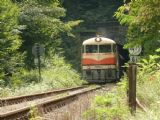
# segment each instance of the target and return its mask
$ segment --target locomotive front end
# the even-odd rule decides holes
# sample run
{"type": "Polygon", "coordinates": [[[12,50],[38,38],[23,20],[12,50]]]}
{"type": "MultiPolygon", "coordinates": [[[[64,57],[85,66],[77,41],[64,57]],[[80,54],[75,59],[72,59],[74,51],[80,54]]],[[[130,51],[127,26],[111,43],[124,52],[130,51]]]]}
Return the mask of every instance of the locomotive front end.
{"type": "Polygon", "coordinates": [[[118,62],[118,56],[116,47],[116,43],[112,40],[107,38],[101,37],[94,37],[96,38],[91,38],[84,41],[82,47],[82,57],[81,61],[82,67],[82,73],[83,79],[87,80],[88,82],[95,83],[104,83],[114,81],[118,79],[119,73],[118,74],[119,69],[118,62]]]}

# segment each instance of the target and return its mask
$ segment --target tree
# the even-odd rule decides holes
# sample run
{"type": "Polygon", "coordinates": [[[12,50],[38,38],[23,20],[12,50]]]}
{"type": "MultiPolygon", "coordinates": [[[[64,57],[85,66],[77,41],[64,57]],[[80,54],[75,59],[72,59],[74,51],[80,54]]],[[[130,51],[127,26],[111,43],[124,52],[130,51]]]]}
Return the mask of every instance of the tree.
{"type": "Polygon", "coordinates": [[[18,34],[19,34],[20,31],[18,29],[18,21],[17,19],[19,14],[19,10],[18,7],[9,0],[1,0],[0,3],[0,79],[4,78],[5,80],[6,76],[12,75],[11,74],[11,72],[16,70],[17,66],[21,61],[22,60],[21,57],[23,57],[19,54],[18,50],[21,44],[21,40],[18,34]]]}
{"type": "Polygon", "coordinates": [[[33,63],[33,56],[31,50],[34,43],[39,43],[44,45],[46,50],[46,56],[51,56],[55,53],[53,52],[61,52],[65,51],[63,50],[61,45],[63,41],[62,40],[62,34],[65,33],[67,33],[64,35],[72,35],[71,32],[72,28],[80,23],[80,21],[72,21],[66,22],[62,21],[62,19],[65,15],[65,9],[61,7],[60,2],[59,4],[58,0],[30,0],[24,1],[26,0],[22,0],[18,2],[18,3],[21,8],[21,13],[19,17],[19,20],[20,24],[26,25],[26,29],[22,31],[22,34],[21,34],[23,41],[23,43],[21,47],[21,51],[24,52],[25,50],[27,56],[25,62],[26,63],[28,68],[32,68],[34,66],[33,63]]]}
{"type": "Polygon", "coordinates": [[[160,1],[158,0],[130,0],[132,1],[127,4],[125,4],[119,8],[115,14],[116,18],[118,19],[120,23],[127,26],[128,28],[127,36],[128,42],[128,44],[126,44],[126,47],[130,47],[136,45],[136,44],[140,44],[144,47],[145,53],[149,54],[154,53],[156,49],[160,47],[160,41],[159,43],[160,37],[160,6],[160,1]]]}

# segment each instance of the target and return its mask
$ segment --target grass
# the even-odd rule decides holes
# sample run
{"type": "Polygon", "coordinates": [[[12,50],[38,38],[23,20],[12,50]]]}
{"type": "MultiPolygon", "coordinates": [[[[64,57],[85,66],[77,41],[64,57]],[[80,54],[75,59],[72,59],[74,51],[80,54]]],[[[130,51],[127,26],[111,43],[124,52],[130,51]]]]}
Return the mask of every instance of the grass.
{"type": "Polygon", "coordinates": [[[121,84],[123,83],[117,85],[120,87],[113,88],[112,91],[105,93],[100,94],[102,95],[96,95],[95,98],[94,98],[90,109],[85,112],[84,113],[84,118],[88,120],[119,120],[124,119],[127,114],[129,113],[128,110],[129,109],[127,105],[127,98],[125,90],[124,92],[125,87],[124,87],[126,83],[121,84]]]}
{"type": "Polygon", "coordinates": [[[128,79],[126,74],[123,78],[122,78],[120,83],[118,83],[118,87],[113,90],[114,92],[107,93],[102,95],[99,95],[95,97],[93,103],[92,101],[92,106],[89,110],[85,112],[85,118],[91,117],[90,118],[90,119],[95,120],[159,120],[160,108],[160,66],[154,58],[158,58],[157,57],[151,56],[149,56],[149,59],[142,60],[142,61],[139,65],[138,69],[137,82],[137,97],[140,102],[143,106],[145,108],[146,112],[145,112],[140,109],[138,107],[134,116],[131,115],[130,112],[128,105],[128,99],[126,93],[127,93],[128,85],[128,79]]]}
{"type": "Polygon", "coordinates": [[[137,96],[143,105],[146,109],[146,112],[143,112],[139,110],[137,111],[136,116],[132,117],[131,116],[131,120],[159,120],[160,108],[160,70],[156,70],[154,74],[150,75],[146,74],[144,74],[143,79],[144,80],[140,82],[137,87],[137,96]]]}
{"type": "MultiPolygon", "coordinates": [[[[137,97],[146,110],[146,112],[141,111],[143,110],[137,109],[135,116],[132,116],[129,111],[127,100],[127,77],[126,75],[120,80],[123,82],[118,83],[118,87],[113,90],[112,92],[101,95],[96,96],[92,104],[91,108],[84,113],[85,118],[95,120],[114,120],[112,119],[119,120],[159,120],[160,108],[160,65],[156,62],[150,58],[148,61],[146,60],[143,61],[138,69],[137,82],[137,97]]],[[[58,56],[54,56],[54,58],[52,61],[48,61],[47,66],[44,67],[42,71],[42,76],[43,80],[38,83],[36,82],[37,80],[36,70],[28,72],[25,72],[17,77],[13,78],[14,87],[0,87],[0,97],[12,96],[28,94],[61,88],[77,86],[81,85],[83,82],[80,78],[79,74],[74,70],[71,67],[71,66],[65,63],[63,58],[59,58],[58,56]],[[23,78],[23,82],[21,79],[19,78],[23,78]]]]}
{"type": "Polygon", "coordinates": [[[0,97],[5,97],[21,95],[36,93],[42,92],[50,90],[63,88],[79,86],[84,82],[81,78],[79,74],[68,64],[65,63],[64,59],[55,55],[52,60],[48,61],[46,61],[45,65],[42,69],[42,79],[39,83],[38,80],[38,70],[34,70],[30,71],[22,70],[20,73],[14,74],[15,75],[11,78],[12,82],[12,87],[8,86],[9,87],[0,87],[1,92],[0,93],[0,97]]]}

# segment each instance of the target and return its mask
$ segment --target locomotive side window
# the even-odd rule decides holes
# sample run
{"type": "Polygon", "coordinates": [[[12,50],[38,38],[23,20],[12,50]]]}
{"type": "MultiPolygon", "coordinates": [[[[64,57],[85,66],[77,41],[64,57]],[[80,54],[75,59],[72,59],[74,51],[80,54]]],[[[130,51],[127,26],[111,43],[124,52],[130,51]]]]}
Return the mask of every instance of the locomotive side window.
{"type": "Polygon", "coordinates": [[[114,43],[113,48],[113,52],[114,52],[118,51],[116,49],[116,45],[114,43]]]}
{"type": "Polygon", "coordinates": [[[86,53],[97,53],[98,51],[98,46],[96,45],[86,45],[86,53]]]}
{"type": "Polygon", "coordinates": [[[110,44],[108,45],[99,45],[99,53],[105,53],[112,52],[111,45],[110,44]]]}

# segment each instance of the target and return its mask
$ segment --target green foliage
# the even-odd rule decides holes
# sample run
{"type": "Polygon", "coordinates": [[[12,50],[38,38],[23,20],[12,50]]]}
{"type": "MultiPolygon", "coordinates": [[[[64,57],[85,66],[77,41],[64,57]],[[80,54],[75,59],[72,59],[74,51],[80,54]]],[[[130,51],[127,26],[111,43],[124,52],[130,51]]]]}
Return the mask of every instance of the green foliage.
{"type": "Polygon", "coordinates": [[[112,90],[111,92],[107,93],[103,93],[102,95],[96,96],[94,100],[90,109],[84,113],[84,115],[86,119],[99,120],[107,120],[120,119],[124,119],[129,113],[129,107],[128,109],[127,104],[126,97],[127,99],[126,92],[126,82],[123,82],[118,85],[118,88],[112,90]]]}
{"type": "Polygon", "coordinates": [[[102,95],[96,96],[93,102],[91,107],[84,115],[86,119],[99,120],[111,120],[115,119],[126,120],[158,120],[160,111],[159,113],[160,104],[159,100],[160,92],[160,64],[156,62],[159,61],[160,56],[155,55],[151,55],[147,57],[142,59],[138,64],[137,79],[137,97],[140,102],[144,107],[146,111],[146,112],[143,111],[137,107],[136,113],[133,117],[130,113],[130,111],[128,107],[127,101],[128,79],[127,75],[124,75],[121,79],[122,81],[117,84],[117,88],[108,93],[103,93],[102,95]]]}
{"type": "Polygon", "coordinates": [[[110,21],[114,20],[113,16],[114,12],[122,2],[123,1],[107,0],[90,0],[84,1],[80,0],[76,0],[76,2],[73,0],[69,0],[71,1],[64,1],[63,4],[66,9],[67,7],[67,19],[79,19],[84,20],[85,24],[105,23],[106,21],[110,21]],[[73,10],[74,8],[74,12],[73,10]]]}
{"type": "Polygon", "coordinates": [[[142,60],[142,62],[140,62],[140,68],[138,72],[137,79],[138,77],[137,90],[137,97],[141,103],[146,109],[146,112],[143,112],[138,110],[135,116],[130,117],[131,120],[158,120],[159,118],[159,112],[160,104],[159,100],[160,92],[160,64],[158,63],[157,62],[158,57],[152,55],[147,58],[142,60]]]}
{"type": "Polygon", "coordinates": [[[7,81],[9,81],[8,77],[12,75],[13,72],[16,72],[19,66],[22,62],[23,56],[22,58],[22,54],[19,53],[18,50],[21,44],[21,42],[20,38],[18,34],[20,33],[18,24],[18,20],[17,19],[19,15],[19,8],[9,0],[1,0],[0,3],[0,49],[1,47],[0,54],[0,79],[2,82],[2,79],[5,80],[4,84],[7,84],[7,81]]]}
{"type": "Polygon", "coordinates": [[[139,82],[142,82],[142,84],[145,80],[143,76],[144,76],[144,74],[149,77],[146,78],[150,78],[150,76],[153,76],[157,70],[159,70],[160,69],[160,65],[159,60],[160,60],[160,56],[156,55],[149,55],[149,56],[141,60],[141,62],[139,64],[139,72],[138,76],[139,82]]]}
{"type": "Polygon", "coordinates": [[[53,88],[64,87],[69,87],[79,85],[81,85],[83,81],[81,80],[80,79],[80,75],[73,69],[72,68],[70,64],[66,64],[64,60],[65,59],[61,57],[61,58],[56,55],[51,59],[50,63],[48,60],[47,67],[47,69],[46,67],[44,72],[43,70],[43,79],[47,80],[47,84],[51,87],[53,88]]]}
{"type": "Polygon", "coordinates": [[[5,97],[9,96],[12,91],[10,88],[1,88],[0,86],[0,92],[1,90],[0,95],[0,99],[1,97],[5,97]]]}
{"type": "Polygon", "coordinates": [[[82,84],[83,81],[80,78],[80,76],[75,70],[71,68],[71,65],[65,63],[64,58],[60,57],[57,55],[51,58],[53,59],[48,60],[45,67],[42,68],[42,79],[39,83],[38,80],[38,70],[34,70],[30,71],[22,70],[18,73],[12,78],[13,82],[11,83],[11,87],[0,88],[2,90],[0,94],[0,97],[12,96],[28,94],[37,93],[55,89],[71,87],[83,85],[82,84]]]}
{"type": "Polygon", "coordinates": [[[115,14],[115,16],[119,21],[122,24],[124,24],[128,26],[128,31],[127,35],[128,43],[126,46],[127,48],[139,44],[143,45],[145,50],[145,53],[149,54],[154,53],[155,50],[160,47],[160,45],[158,42],[158,41],[160,38],[159,30],[160,26],[159,15],[160,17],[160,12],[157,11],[160,11],[160,1],[158,0],[132,0],[131,2],[126,5],[120,7],[115,14]]]}
{"type": "Polygon", "coordinates": [[[42,120],[42,116],[41,118],[38,112],[38,108],[34,106],[36,105],[31,105],[30,111],[29,112],[30,116],[29,120],[42,120]]]}
{"type": "MultiPolygon", "coordinates": [[[[151,55],[146,58],[141,60],[141,61],[139,64],[137,79],[137,97],[142,105],[145,107],[146,111],[147,112],[142,112],[142,111],[138,109],[135,116],[127,116],[131,119],[129,120],[158,120],[159,118],[159,109],[160,105],[159,101],[160,89],[160,64],[156,61],[158,61],[160,57],[156,55],[151,55]]],[[[127,117],[126,119],[128,120],[127,117]]]]}
{"type": "Polygon", "coordinates": [[[34,43],[39,43],[44,45],[45,47],[45,55],[48,56],[49,56],[55,52],[63,52],[63,49],[61,45],[63,41],[62,38],[62,34],[65,34],[65,36],[70,35],[74,36],[73,35],[71,32],[73,27],[78,25],[81,21],[72,21],[64,22],[61,20],[65,15],[66,10],[60,6],[60,3],[56,0],[44,1],[46,0],[29,0],[25,1],[21,1],[18,5],[21,7],[21,13],[19,17],[19,21],[21,25],[22,24],[26,26],[26,29],[23,30],[21,34],[23,41],[23,43],[21,47],[21,51],[24,52],[24,50],[27,54],[25,55],[27,56],[25,62],[29,68],[33,67],[33,56],[31,50],[34,43]]]}
{"type": "Polygon", "coordinates": [[[38,72],[37,74],[38,69],[37,71],[35,70],[31,70],[29,71],[24,69],[20,69],[17,73],[13,74],[12,78],[11,81],[12,79],[11,86],[13,88],[17,88],[18,87],[25,86],[26,82],[27,84],[30,83],[37,83],[39,79],[38,76],[38,72]]]}

